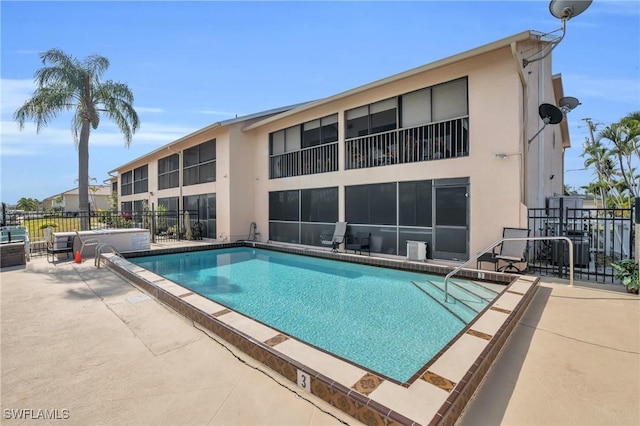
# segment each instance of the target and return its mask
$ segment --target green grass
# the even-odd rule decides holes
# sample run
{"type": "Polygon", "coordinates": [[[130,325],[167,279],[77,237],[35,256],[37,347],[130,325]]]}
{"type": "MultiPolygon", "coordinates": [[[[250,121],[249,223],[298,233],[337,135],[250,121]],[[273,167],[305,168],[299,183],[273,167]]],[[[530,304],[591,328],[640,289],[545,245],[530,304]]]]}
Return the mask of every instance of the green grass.
{"type": "MultiPolygon", "coordinates": [[[[50,226],[53,230],[53,232],[66,232],[80,230],[80,218],[74,217],[50,217],[46,218],[28,219],[23,220],[22,225],[28,228],[30,241],[39,241],[44,240],[45,229],[50,226]]],[[[98,228],[98,218],[91,217],[91,225],[92,229],[98,228]]]]}

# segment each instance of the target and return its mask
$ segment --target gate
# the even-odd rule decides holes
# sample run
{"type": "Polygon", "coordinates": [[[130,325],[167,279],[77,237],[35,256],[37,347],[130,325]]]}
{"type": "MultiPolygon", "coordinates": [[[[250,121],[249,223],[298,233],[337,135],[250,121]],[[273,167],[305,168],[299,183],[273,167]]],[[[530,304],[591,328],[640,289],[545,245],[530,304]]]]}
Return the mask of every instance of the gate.
{"type": "MultiPolygon", "coordinates": [[[[614,282],[614,271],[610,263],[624,259],[636,259],[634,220],[633,209],[590,209],[565,207],[563,198],[559,198],[559,206],[528,209],[529,228],[532,236],[540,237],[551,236],[566,236],[574,243],[574,273],[576,279],[588,281],[607,282],[614,282]]],[[[529,268],[533,273],[541,275],[551,275],[568,278],[568,252],[567,241],[554,241],[535,241],[529,248],[529,268]]]]}

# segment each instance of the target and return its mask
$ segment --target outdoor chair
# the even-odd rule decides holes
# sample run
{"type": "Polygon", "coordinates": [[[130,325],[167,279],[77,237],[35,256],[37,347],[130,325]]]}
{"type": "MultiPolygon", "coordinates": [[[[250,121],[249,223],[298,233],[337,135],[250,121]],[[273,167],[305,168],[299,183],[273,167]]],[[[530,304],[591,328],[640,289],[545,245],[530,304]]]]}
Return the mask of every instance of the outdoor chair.
{"type": "Polygon", "coordinates": [[[91,246],[95,247],[100,244],[100,240],[97,238],[84,238],[80,235],[78,231],[76,230],[75,232],[77,237],[81,244],[80,248],[79,252],[80,250],[81,257],[84,255],[83,250],[84,252],[84,248],[88,246],[91,247],[91,246]]]}
{"type": "Polygon", "coordinates": [[[47,246],[47,261],[50,262],[49,257],[51,254],[51,262],[55,262],[56,256],[59,254],[65,253],[69,259],[69,253],[73,253],[75,236],[71,235],[66,237],[66,240],[60,241],[56,245],[56,240],[54,235],[51,232],[50,235],[46,242],[47,246]]]}
{"type": "Polygon", "coordinates": [[[347,250],[353,250],[355,255],[358,250],[360,255],[362,254],[362,250],[366,250],[370,256],[370,247],[371,233],[363,232],[358,232],[354,235],[348,235],[347,238],[345,248],[347,250]]]}
{"type": "MultiPolygon", "coordinates": [[[[483,253],[477,260],[477,269],[480,269],[481,263],[485,262],[494,264],[494,270],[500,272],[508,272],[523,273],[527,268],[526,252],[528,240],[517,240],[515,241],[504,241],[495,247],[492,253],[483,253]],[[524,268],[519,268],[515,265],[519,263],[525,263],[524,268]]],[[[530,233],[529,229],[519,228],[503,228],[503,239],[514,238],[525,238],[529,237],[530,233]]]]}
{"type": "Polygon", "coordinates": [[[336,224],[333,235],[330,239],[327,235],[322,234],[320,235],[321,243],[324,245],[331,245],[331,252],[337,252],[339,245],[343,243],[345,239],[347,224],[346,222],[336,222],[336,224]]]}

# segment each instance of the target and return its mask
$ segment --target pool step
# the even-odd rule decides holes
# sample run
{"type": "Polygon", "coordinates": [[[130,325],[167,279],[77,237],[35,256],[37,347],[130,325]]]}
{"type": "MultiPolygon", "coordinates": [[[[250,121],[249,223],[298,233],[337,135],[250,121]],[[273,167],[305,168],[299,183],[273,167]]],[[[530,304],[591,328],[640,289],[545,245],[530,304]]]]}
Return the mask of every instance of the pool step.
{"type": "MultiPolygon", "coordinates": [[[[413,286],[414,286],[423,293],[437,302],[464,324],[468,324],[471,319],[477,314],[469,309],[464,307],[459,304],[451,303],[444,303],[444,292],[437,292],[437,287],[430,286],[428,287],[423,286],[414,281],[410,281],[413,286]]],[[[453,301],[453,298],[449,299],[453,301]]]]}

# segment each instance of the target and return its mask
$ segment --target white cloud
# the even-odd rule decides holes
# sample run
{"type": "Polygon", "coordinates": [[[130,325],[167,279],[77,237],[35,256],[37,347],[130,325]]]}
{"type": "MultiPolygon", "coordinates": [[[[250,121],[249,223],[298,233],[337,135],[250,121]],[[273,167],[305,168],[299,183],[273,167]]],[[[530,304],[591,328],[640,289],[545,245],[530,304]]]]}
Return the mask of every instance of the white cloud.
{"type": "Polygon", "coordinates": [[[142,107],[134,106],[134,109],[139,113],[163,113],[164,109],[162,108],[148,107],[142,107]]]}
{"type": "Polygon", "coordinates": [[[0,79],[1,107],[1,111],[3,118],[5,114],[13,116],[14,112],[24,104],[24,102],[30,98],[35,90],[36,86],[33,79],[0,79]]]}
{"type": "Polygon", "coordinates": [[[221,116],[228,117],[232,117],[236,116],[236,113],[226,111],[216,110],[195,110],[197,111],[192,111],[195,113],[209,115],[221,116]]]}

